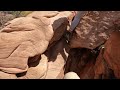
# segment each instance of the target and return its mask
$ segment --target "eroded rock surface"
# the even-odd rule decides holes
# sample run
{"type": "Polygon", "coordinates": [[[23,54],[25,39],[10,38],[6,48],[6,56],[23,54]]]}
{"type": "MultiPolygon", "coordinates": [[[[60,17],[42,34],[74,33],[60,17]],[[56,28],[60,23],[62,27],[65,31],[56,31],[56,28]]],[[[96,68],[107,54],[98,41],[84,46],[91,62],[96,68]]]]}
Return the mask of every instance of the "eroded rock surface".
{"type": "Polygon", "coordinates": [[[71,48],[83,48],[94,49],[102,44],[109,38],[110,34],[114,31],[116,27],[114,23],[114,22],[120,18],[120,12],[118,11],[88,11],[85,15],[81,20],[80,22],[73,33],[71,38],[70,43],[71,48]]]}

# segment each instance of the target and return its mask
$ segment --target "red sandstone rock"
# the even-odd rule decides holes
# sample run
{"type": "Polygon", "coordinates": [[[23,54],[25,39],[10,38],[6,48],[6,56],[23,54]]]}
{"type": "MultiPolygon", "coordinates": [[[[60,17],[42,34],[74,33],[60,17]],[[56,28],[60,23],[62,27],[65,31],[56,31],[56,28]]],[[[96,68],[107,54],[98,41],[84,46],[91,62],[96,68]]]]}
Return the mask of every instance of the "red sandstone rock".
{"type": "Polygon", "coordinates": [[[117,32],[112,33],[111,37],[109,39],[105,44],[105,50],[103,56],[106,61],[106,62],[108,65],[110,69],[112,69],[116,78],[120,78],[120,31],[115,31],[117,32]]]}
{"type": "Polygon", "coordinates": [[[89,11],[81,20],[80,22],[73,33],[71,38],[70,43],[71,48],[85,48],[94,49],[105,42],[109,37],[110,34],[115,30],[116,26],[115,27],[114,22],[120,18],[120,12],[118,11],[89,11]]]}

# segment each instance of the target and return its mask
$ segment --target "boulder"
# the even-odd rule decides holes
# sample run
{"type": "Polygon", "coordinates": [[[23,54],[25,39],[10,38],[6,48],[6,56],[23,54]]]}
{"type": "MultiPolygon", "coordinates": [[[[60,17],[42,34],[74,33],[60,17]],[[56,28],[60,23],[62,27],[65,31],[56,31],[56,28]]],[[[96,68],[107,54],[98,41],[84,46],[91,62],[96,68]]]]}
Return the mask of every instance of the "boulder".
{"type": "Polygon", "coordinates": [[[8,73],[20,73],[24,72],[28,70],[28,59],[37,55],[41,54],[47,49],[49,42],[53,36],[53,29],[48,18],[42,17],[38,19],[33,18],[29,17],[19,17],[21,18],[17,18],[6,24],[6,27],[3,28],[0,33],[0,70],[1,70],[8,73]]]}
{"type": "Polygon", "coordinates": [[[110,35],[116,28],[116,26],[114,22],[120,18],[120,12],[118,11],[88,11],[83,17],[73,32],[73,33],[70,39],[70,47],[73,48],[83,48],[94,49],[102,44],[108,39],[110,35]]]}
{"type": "Polygon", "coordinates": [[[32,59],[29,60],[29,58],[34,57],[37,55],[43,54],[48,48],[48,45],[59,40],[64,34],[67,28],[68,19],[71,14],[72,16],[72,13],[68,11],[56,12],[58,11],[49,11],[45,13],[45,11],[39,11],[34,13],[32,13],[26,17],[23,17],[17,18],[5,24],[5,26],[0,32],[0,70],[2,70],[4,72],[16,74],[25,72],[28,70],[28,59],[29,61],[29,62],[33,62],[36,61],[36,58],[32,59]],[[41,14],[42,13],[44,14],[41,14]]]}
{"type": "Polygon", "coordinates": [[[105,44],[105,48],[103,56],[110,69],[113,70],[114,74],[116,78],[120,79],[120,31],[116,31],[112,33],[109,39],[105,44]]]}

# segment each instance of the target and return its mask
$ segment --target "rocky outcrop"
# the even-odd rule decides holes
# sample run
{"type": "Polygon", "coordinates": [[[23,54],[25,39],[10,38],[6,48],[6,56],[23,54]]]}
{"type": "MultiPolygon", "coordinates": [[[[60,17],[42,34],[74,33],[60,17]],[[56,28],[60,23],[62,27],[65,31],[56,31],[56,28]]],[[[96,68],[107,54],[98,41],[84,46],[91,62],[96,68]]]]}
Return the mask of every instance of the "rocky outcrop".
{"type": "Polygon", "coordinates": [[[120,37],[120,31],[116,31],[110,34],[112,35],[110,37],[105,44],[93,50],[85,49],[72,49],[70,50],[66,65],[65,66],[65,74],[72,71],[78,74],[81,79],[113,79],[118,78],[118,79],[120,78],[119,75],[119,68],[120,70],[119,64],[120,56],[119,58],[120,51],[119,53],[120,49],[119,47],[120,45],[119,39],[120,37]],[[100,53],[99,51],[100,48],[100,53]]]}
{"type": "Polygon", "coordinates": [[[109,68],[113,71],[116,78],[120,78],[120,39],[119,41],[120,37],[120,31],[115,31],[117,32],[112,33],[111,37],[109,39],[105,44],[105,48],[103,56],[106,62],[107,63],[109,68]]]}
{"type": "Polygon", "coordinates": [[[120,18],[120,12],[118,11],[88,11],[88,13],[86,13],[84,17],[83,17],[73,33],[71,38],[70,43],[71,48],[83,48],[94,49],[104,43],[109,37],[111,33],[115,30],[116,26],[115,27],[114,22],[120,18]]]}
{"type": "Polygon", "coordinates": [[[27,71],[28,67],[27,62],[29,57],[33,57],[39,54],[41,54],[47,49],[49,42],[51,39],[53,35],[53,30],[51,25],[50,24],[48,19],[41,17],[40,19],[36,19],[28,17],[20,17],[22,18],[17,18],[8,23],[6,27],[1,30],[0,37],[0,70],[1,70],[8,73],[19,73],[27,71]]]}
{"type": "MultiPolygon", "coordinates": [[[[43,62],[41,58],[40,61],[36,67],[29,67],[28,63],[36,63],[36,62],[40,56],[40,55],[43,57],[45,51],[50,48],[50,51],[54,51],[54,49],[51,50],[51,47],[53,48],[52,46],[50,46],[54,41],[55,42],[59,41],[64,34],[67,29],[68,21],[69,16],[73,14],[72,13],[68,11],[59,12],[55,13],[49,11],[48,15],[44,14],[43,16],[36,16],[42,14],[33,14],[33,16],[30,16],[17,18],[5,24],[5,27],[1,30],[0,35],[0,70],[7,73],[18,74],[18,77],[21,78],[44,78],[43,76],[45,73],[47,69],[46,67],[48,66],[47,63],[49,59],[45,59],[43,62]],[[41,66],[45,64],[45,66],[43,67],[41,66]],[[44,70],[42,71],[40,70],[44,68],[44,70]],[[48,44],[50,47],[48,49],[48,44]],[[37,73],[36,75],[32,73],[37,73]]],[[[62,48],[60,48],[60,52],[63,47],[64,47],[62,43],[66,44],[65,43],[65,40],[59,42],[63,42],[57,46],[55,46],[56,50],[55,51],[50,57],[50,59],[57,55],[54,53],[59,52],[57,50],[62,44],[62,48]]],[[[58,60],[55,61],[58,61],[54,64],[62,63],[59,69],[61,70],[64,65],[64,63],[60,62],[63,60],[62,55],[60,56],[58,55],[58,60]]],[[[39,11],[36,13],[41,13],[41,11],[39,11]]],[[[44,56],[44,58],[49,58],[45,56],[44,56]]],[[[56,75],[56,78],[59,72],[56,75]]]]}
{"type": "Polygon", "coordinates": [[[111,79],[120,78],[120,69],[119,64],[120,56],[119,58],[120,50],[120,44],[119,40],[120,36],[120,20],[119,16],[120,12],[118,11],[88,11],[85,15],[81,20],[79,24],[69,39],[68,31],[70,22],[74,16],[71,11],[36,11],[26,16],[28,17],[23,17],[17,18],[5,24],[5,27],[1,29],[0,34],[0,79],[111,79]]]}
{"type": "Polygon", "coordinates": [[[33,62],[31,62],[27,65],[29,65],[29,67],[26,73],[19,74],[17,75],[19,79],[62,79],[64,77],[64,66],[66,62],[68,55],[69,48],[64,37],[63,38],[56,42],[56,44],[49,48],[45,53],[41,55],[41,58],[38,57],[39,55],[33,58],[30,58],[36,60],[33,62]],[[36,58],[37,60],[34,59],[36,58]],[[62,70],[63,72],[61,72],[62,70]]]}

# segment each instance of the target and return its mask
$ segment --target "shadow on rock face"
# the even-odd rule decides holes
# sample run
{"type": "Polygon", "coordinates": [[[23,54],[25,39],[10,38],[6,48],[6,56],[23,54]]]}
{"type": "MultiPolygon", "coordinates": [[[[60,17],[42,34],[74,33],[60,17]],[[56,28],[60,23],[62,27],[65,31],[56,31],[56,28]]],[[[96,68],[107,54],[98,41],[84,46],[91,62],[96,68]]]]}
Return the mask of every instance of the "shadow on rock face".
{"type": "Polygon", "coordinates": [[[49,47],[50,46],[51,47],[56,41],[61,40],[59,39],[63,36],[67,29],[68,22],[67,18],[63,17],[65,18],[60,18],[56,20],[52,23],[52,27],[53,27],[54,34],[51,40],[50,41],[49,47]]]}
{"type": "Polygon", "coordinates": [[[80,49],[74,49],[76,48],[70,50],[68,58],[66,64],[64,68],[65,68],[65,70],[64,74],[68,73],[69,72],[73,72],[77,73],[80,78],[83,79],[93,79],[94,77],[94,65],[96,60],[97,54],[90,51],[92,50],[88,49],[84,49],[86,48],[80,49]]]}
{"type": "Polygon", "coordinates": [[[67,59],[66,53],[67,53],[69,48],[68,47],[67,42],[64,37],[62,38],[58,41],[54,44],[56,45],[51,46],[45,53],[48,58],[49,62],[52,61],[54,62],[56,60],[58,55],[59,55],[60,53],[63,58],[65,62],[67,59]]]}
{"type": "MultiPolygon", "coordinates": [[[[41,55],[37,55],[33,57],[30,57],[28,60],[28,64],[29,68],[32,67],[36,67],[39,63],[41,59],[41,55]]],[[[25,72],[16,74],[17,77],[21,77],[26,75],[27,71],[25,72]]]]}
{"type": "Polygon", "coordinates": [[[28,60],[28,66],[30,67],[34,67],[38,65],[41,59],[41,55],[37,55],[33,57],[30,57],[28,60]]]}
{"type": "Polygon", "coordinates": [[[48,69],[46,77],[46,79],[62,79],[64,75],[64,66],[68,57],[68,53],[67,52],[69,51],[69,47],[68,46],[65,38],[63,37],[58,41],[57,40],[56,44],[49,48],[45,53],[46,57],[47,55],[48,61],[48,69]]]}

